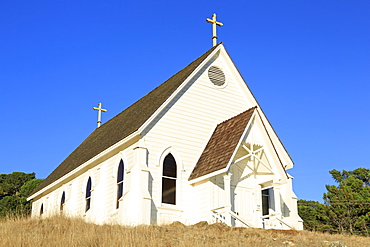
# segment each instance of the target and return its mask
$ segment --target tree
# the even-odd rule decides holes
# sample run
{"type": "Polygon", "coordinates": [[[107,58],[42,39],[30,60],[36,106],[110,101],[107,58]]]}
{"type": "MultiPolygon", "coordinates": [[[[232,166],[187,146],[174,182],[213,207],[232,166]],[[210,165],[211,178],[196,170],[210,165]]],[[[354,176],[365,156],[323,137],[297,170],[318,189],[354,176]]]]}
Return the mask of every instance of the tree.
{"type": "Polygon", "coordinates": [[[338,184],[337,186],[333,185],[326,185],[327,193],[324,193],[323,197],[327,215],[333,227],[337,232],[342,233],[359,234],[368,236],[370,233],[370,169],[359,168],[352,171],[343,170],[342,172],[335,170],[329,171],[333,178],[338,184]]]}
{"type": "Polygon", "coordinates": [[[304,229],[312,231],[327,231],[331,232],[332,228],[326,213],[326,209],[324,205],[316,201],[298,200],[298,210],[299,214],[303,221],[304,225],[304,229]]]}
{"type": "Polygon", "coordinates": [[[42,179],[35,179],[35,173],[28,174],[21,172],[14,172],[11,174],[0,174],[0,217],[3,217],[7,215],[29,215],[31,211],[31,202],[27,201],[27,198],[32,191],[44,180],[42,179]]]}
{"type": "Polygon", "coordinates": [[[19,191],[18,195],[21,197],[25,197],[27,198],[36,188],[44,179],[32,179],[23,184],[19,191]]]}
{"type": "Polygon", "coordinates": [[[0,183],[0,201],[3,195],[4,195],[4,191],[0,183]]]}
{"type": "Polygon", "coordinates": [[[349,171],[343,170],[342,172],[335,170],[335,169],[329,172],[332,176],[335,181],[339,183],[342,182],[351,177],[354,177],[362,181],[364,186],[370,186],[370,169],[362,168],[358,168],[353,171],[349,171]]]}
{"type": "Polygon", "coordinates": [[[31,173],[27,174],[22,172],[14,172],[11,174],[0,174],[0,185],[2,188],[4,197],[5,196],[14,195],[15,193],[19,191],[20,187],[26,182],[35,178],[35,173],[31,173]]]}
{"type": "Polygon", "coordinates": [[[31,205],[27,200],[25,197],[11,196],[7,196],[0,200],[0,217],[4,217],[8,215],[16,216],[23,215],[29,215],[31,210],[31,205]]]}

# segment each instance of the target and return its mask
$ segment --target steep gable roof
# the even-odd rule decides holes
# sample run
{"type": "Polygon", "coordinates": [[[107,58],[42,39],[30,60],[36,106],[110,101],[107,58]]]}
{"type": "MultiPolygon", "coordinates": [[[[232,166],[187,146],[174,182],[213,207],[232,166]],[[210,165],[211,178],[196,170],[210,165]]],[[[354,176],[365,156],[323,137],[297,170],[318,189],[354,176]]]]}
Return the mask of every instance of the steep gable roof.
{"type": "Polygon", "coordinates": [[[115,144],[137,131],[173,93],[191,74],[221,43],[218,44],[218,45],[212,48],[166,81],[129,107],[101,126],[93,131],[64,161],[38,186],[32,194],[44,188],[65,175],[100,153],[115,144]]]}
{"type": "Polygon", "coordinates": [[[219,124],[218,124],[205,148],[191,174],[188,180],[192,180],[203,176],[226,168],[246,128],[256,107],[253,107],[249,109],[219,124]]]}

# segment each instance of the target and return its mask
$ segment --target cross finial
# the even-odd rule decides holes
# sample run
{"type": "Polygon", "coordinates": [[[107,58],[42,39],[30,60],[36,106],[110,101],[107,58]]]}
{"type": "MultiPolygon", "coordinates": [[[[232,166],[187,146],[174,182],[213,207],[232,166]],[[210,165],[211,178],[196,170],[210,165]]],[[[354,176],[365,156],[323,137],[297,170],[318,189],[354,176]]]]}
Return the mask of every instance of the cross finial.
{"type": "Polygon", "coordinates": [[[217,43],[216,26],[218,25],[219,26],[223,26],[223,23],[219,22],[216,21],[216,15],[215,12],[212,16],[212,19],[207,18],[206,21],[210,23],[212,23],[213,29],[213,36],[212,38],[213,42],[213,46],[216,46],[217,44],[217,43]]]}
{"type": "Polygon", "coordinates": [[[98,107],[93,107],[94,110],[98,110],[98,119],[97,124],[98,126],[96,127],[100,127],[101,123],[101,114],[102,110],[104,112],[108,111],[106,109],[102,109],[102,103],[100,103],[99,102],[98,107]]]}

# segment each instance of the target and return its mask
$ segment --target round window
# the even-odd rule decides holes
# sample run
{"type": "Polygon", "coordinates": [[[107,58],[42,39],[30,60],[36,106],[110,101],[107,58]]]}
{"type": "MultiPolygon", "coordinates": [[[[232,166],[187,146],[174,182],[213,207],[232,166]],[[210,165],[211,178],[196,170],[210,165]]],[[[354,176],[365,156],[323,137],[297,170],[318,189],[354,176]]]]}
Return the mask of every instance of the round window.
{"type": "Polygon", "coordinates": [[[225,75],[221,69],[215,66],[211,66],[208,71],[208,76],[212,83],[217,86],[221,86],[224,85],[225,81],[225,75]]]}

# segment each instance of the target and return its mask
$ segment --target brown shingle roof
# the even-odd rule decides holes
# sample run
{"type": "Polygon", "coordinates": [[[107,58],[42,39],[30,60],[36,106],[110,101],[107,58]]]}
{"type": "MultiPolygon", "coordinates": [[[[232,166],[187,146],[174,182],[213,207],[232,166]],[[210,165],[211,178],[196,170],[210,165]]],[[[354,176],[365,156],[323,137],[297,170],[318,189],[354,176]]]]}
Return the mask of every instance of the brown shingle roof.
{"type": "Polygon", "coordinates": [[[256,107],[253,107],[217,125],[215,130],[210,139],[189,178],[189,180],[195,179],[200,177],[222,169],[226,168],[233,154],[252,115],[256,107]]]}
{"type": "Polygon", "coordinates": [[[49,185],[87,161],[113,145],[122,140],[139,129],[154,113],[172,94],[184,81],[221,43],[212,48],[159,86],[122,112],[92,132],[66,159],[39,185],[32,194],[33,194],[49,185]]]}

